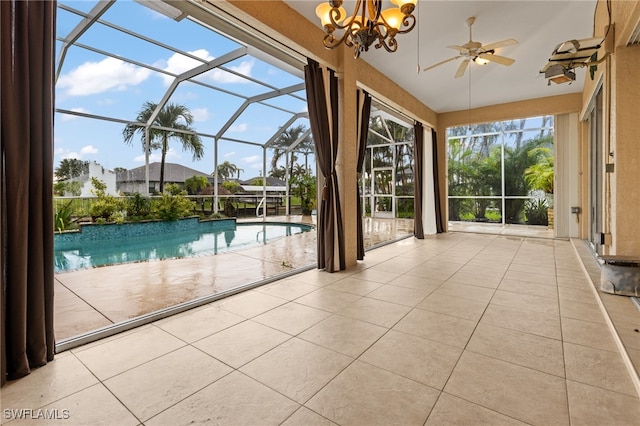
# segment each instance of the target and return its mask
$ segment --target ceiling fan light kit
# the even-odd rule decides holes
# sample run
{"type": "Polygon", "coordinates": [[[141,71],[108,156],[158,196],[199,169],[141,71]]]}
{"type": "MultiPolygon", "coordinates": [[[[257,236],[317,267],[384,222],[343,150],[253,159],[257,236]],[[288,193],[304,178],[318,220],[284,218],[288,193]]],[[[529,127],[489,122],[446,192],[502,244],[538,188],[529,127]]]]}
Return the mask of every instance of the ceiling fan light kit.
{"type": "Polygon", "coordinates": [[[514,39],[507,39],[497,42],[485,45],[472,39],[472,26],[475,21],[476,17],[471,17],[466,20],[469,30],[469,41],[462,45],[458,45],[446,46],[459,51],[458,55],[435,64],[425,68],[423,71],[427,71],[434,68],[454,60],[462,58],[463,61],[458,68],[455,77],[459,78],[464,75],[471,61],[479,65],[485,65],[491,62],[506,66],[512,65],[516,60],[495,54],[496,49],[517,44],[519,42],[514,39]]]}
{"type": "Polygon", "coordinates": [[[336,48],[343,43],[354,50],[354,57],[358,58],[363,51],[368,51],[369,47],[376,41],[375,48],[384,47],[389,53],[397,50],[398,44],[395,38],[397,34],[409,33],[415,26],[417,20],[413,14],[418,0],[389,0],[396,6],[382,11],[382,0],[357,0],[352,16],[347,17],[347,13],[342,5],[344,0],[330,0],[319,4],[316,8],[316,14],[319,18],[326,34],[323,39],[323,45],[328,49],[336,48]],[[336,30],[343,31],[341,35],[336,35],[336,30]]]}

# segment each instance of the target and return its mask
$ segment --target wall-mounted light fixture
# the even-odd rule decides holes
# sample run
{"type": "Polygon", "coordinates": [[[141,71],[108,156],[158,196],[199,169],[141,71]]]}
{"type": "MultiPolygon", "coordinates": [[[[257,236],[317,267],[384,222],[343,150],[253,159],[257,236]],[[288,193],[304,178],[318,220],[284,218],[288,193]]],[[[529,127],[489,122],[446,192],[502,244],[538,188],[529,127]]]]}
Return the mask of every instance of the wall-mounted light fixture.
{"type": "Polygon", "coordinates": [[[363,51],[368,51],[369,47],[376,41],[375,48],[383,47],[389,52],[395,52],[398,46],[395,36],[399,34],[408,33],[415,27],[416,19],[413,13],[418,0],[389,0],[397,6],[382,10],[382,0],[358,0],[351,16],[347,17],[346,11],[342,6],[344,0],[330,0],[317,5],[316,14],[320,19],[326,35],[323,40],[324,47],[332,49],[343,43],[347,46],[354,48],[354,57],[358,58],[363,51]],[[343,34],[336,36],[335,30],[342,30],[343,34]]]}

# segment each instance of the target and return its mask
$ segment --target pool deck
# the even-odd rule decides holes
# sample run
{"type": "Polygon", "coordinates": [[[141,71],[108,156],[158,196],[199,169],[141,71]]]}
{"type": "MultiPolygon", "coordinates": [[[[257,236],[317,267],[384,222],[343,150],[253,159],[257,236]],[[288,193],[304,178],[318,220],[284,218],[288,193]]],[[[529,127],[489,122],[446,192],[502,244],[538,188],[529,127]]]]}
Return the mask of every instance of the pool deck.
{"type": "MultiPolygon", "coordinates": [[[[316,232],[307,232],[276,240],[268,244],[236,252],[179,259],[152,261],[117,265],[55,274],[55,333],[58,342],[164,309],[272,278],[316,263],[316,232]]],[[[365,221],[365,245],[369,247],[413,233],[413,220],[376,219],[365,221]]],[[[316,216],[275,216],[267,218],[267,222],[306,223],[315,225],[316,216]]],[[[237,222],[255,222],[255,219],[244,219],[237,222]]]]}

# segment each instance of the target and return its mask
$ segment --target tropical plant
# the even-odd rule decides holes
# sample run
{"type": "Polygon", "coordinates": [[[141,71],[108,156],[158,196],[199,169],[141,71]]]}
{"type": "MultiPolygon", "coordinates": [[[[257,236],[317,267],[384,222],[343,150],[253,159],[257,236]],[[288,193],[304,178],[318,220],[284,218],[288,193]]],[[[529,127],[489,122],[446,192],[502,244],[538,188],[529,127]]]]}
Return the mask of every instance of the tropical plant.
{"type": "Polygon", "coordinates": [[[56,169],[55,168],[54,175],[60,180],[65,180],[73,178],[89,172],[89,161],[82,161],[77,159],[71,158],[67,158],[62,160],[56,169]]]}
{"type": "Polygon", "coordinates": [[[128,124],[123,131],[125,143],[130,144],[135,134],[140,132],[143,151],[145,147],[145,129],[148,125],[149,141],[149,150],[161,150],[160,181],[159,190],[164,193],[164,171],[166,155],[169,149],[169,141],[174,139],[180,142],[184,151],[191,151],[194,161],[202,158],[204,154],[204,146],[200,138],[191,126],[193,122],[193,115],[186,106],[169,103],[160,109],[158,104],[151,102],[145,102],[136,119],[137,123],[128,124]]]}
{"type": "Polygon", "coordinates": [[[127,203],[126,209],[127,217],[131,220],[141,219],[149,217],[151,213],[151,201],[149,197],[144,196],[137,192],[128,198],[127,203]]]}
{"type": "Polygon", "coordinates": [[[245,171],[236,165],[225,160],[222,164],[217,165],[216,170],[218,177],[225,181],[233,178],[237,174],[239,180],[240,173],[245,171]]]}
{"type": "Polygon", "coordinates": [[[527,223],[531,225],[548,225],[548,206],[546,200],[543,198],[538,198],[536,199],[527,200],[524,207],[527,220],[527,223]]]}
{"type": "Polygon", "coordinates": [[[195,203],[185,197],[187,191],[176,191],[177,185],[167,185],[167,191],[163,193],[160,199],[156,201],[155,208],[155,212],[160,219],[164,220],[173,221],[192,215],[195,208],[195,203]]]}
{"type": "Polygon", "coordinates": [[[72,205],[73,200],[69,200],[61,206],[55,210],[54,217],[54,229],[60,232],[64,231],[68,229],[72,222],[72,205]]]}
{"type": "Polygon", "coordinates": [[[55,194],[61,196],[69,195],[79,197],[81,194],[84,183],[80,181],[58,181],[53,185],[53,189],[55,194]]]}
{"type": "MultiPolygon", "coordinates": [[[[301,138],[308,129],[303,125],[301,124],[297,126],[290,127],[283,131],[273,143],[270,147],[273,148],[273,155],[271,161],[271,169],[273,173],[278,167],[278,162],[291,146],[301,138]]],[[[295,152],[300,151],[305,154],[305,162],[308,155],[314,151],[313,143],[310,137],[306,136],[291,152],[292,157],[291,161],[292,165],[297,159],[295,152]]]]}
{"type": "Polygon", "coordinates": [[[529,185],[531,189],[544,191],[547,194],[553,194],[554,190],[554,158],[551,149],[547,147],[537,147],[529,151],[528,155],[534,158],[536,163],[530,166],[525,170],[524,175],[526,181],[529,185]]]}
{"type": "Polygon", "coordinates": [[[300,198],[302,214],[305,215],[310,215],[315,207],[316,203],[317,186],[316,177],[308,173],[295,176],[291,178],[292,194],[300,198]]]}
{"type": "Polygon", "coordinates": [[[189,194],[198,194],[202,190],[209,186],[209,182],[207,178],[203,176],[193,176],[185,180],[184,185],[189,194]]]}
{"type": "Polygon", "coordinates": [[[122,212],[124,209],[123,201],[113,196],[106,193],[106,184],[102,181],[92,176],[91,180],[93,188],[91,191],[97,198],[91,205],[89,212],[95,222],[101,219],[98,223],[105,221],[119,221],[122,217],[122,212]]]}

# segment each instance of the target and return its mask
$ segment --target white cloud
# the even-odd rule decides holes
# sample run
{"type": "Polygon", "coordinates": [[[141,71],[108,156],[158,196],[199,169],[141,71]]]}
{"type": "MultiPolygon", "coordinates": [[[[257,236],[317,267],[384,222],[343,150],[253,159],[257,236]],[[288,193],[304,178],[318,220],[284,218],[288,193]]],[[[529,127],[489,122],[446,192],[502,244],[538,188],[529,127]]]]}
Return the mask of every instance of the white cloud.
{"type": "MultiPolygon", "coordinates": [[[[172,162],[181,158],[179,154],[171,148],[166,154],[165,162],[172,162]]],[[[149,157],[149,163],[156,162],[161,162],[161,152],[152,152],[149,157]]],[[[141,163],[145,163],[145,157],[144,153],[134,158],[134,162],[141,163]]]]}
{"type": "Polygon", "coordinates": [[[80,150],[81,155],[87,155],[96,154],[98,153],[98,149],[95,147],[91,145],[87,145],[80,150]]]}
{"type": "Polygon", "coordinates": [[[227,158],[232,157],[236,155],[236,152],[235,151],[231,151],[231,152],[226,153],[222,156],[225,158],[227,158]]]}
{"type": "MultiPolygon", "coordinates": [[[[166,65],[162,68],[166,71],[176,75],[180,74],[203,64],[203,62],[175,52],[166,62],[166,65]]],[[[192,55],[207,61],[211,61],[215,58],[210,55],[208,51],[204,49],[197,49],[199,50],[187,52],[192,55]]],[[[165,85],[169,85],[173,81],[174,77],[163,75],[163,78],[165,85]]]]}
{"type": "Polygon", "coordinates": [[[207,121],[210,117],[211,115],[208,109],[206,108],[195,108],[190,110],[193,116],[194,121],[197,122],[203,122],[207,121]]]}
{"type": "MultiPolygon", "coordinates": [[[[165,63],[158,63],[156,66],[175,75],[178,75],[186,71],[190,70],[203,64],[203,62],[175,52],[165,63]]],[[[204,78],[216,83],[247,83],[247,80],[229,72],[216,68],[202,75],[204,78]]],[[[254,65],[254,60],[242,61],[238,66],[229,66],[228,68],[245,76],[251,76],[251,72],[254,65]]],[[[191,55],[202,59],[209,62],[215,59],[206,49],[199,49],[198,50],[187,52],[191,55]]],[[[167,86],[172,82],[174,78],[163,74],[162,78],[167,86]]]]}
{"type": "Polygon", "coordinates": [[[75,152],[66,152],[66,153],[61,155],[61,159],[81,159],[81,155],[75,152]]]}
{"type": "Polygon", "coordinates": [[[129,64],[121,60],[113,58],[107,58],[99,62],[86,62],[68,73],[60,77],[57,84],[57,88],[63,89],[66,94],[70,96],[79,96],[95,94],[106,92],[111,90],[122,91],[128,90],[132,86],[138,85],[150,76],[150,70],[129,64]]]}
{"type": "MultiPolygon", "coordinates": [[[[216,68],[207,74],[207,75],[213,82],[229,84],[227,83],[246,83],[249,81],[236,75],[220,69],[216,68]]],[[[254,61],[243,61],[237,66],[231,66],[227,68],[237,72],[242,75],[250,77],[251,73],[254,63],[254,61]]]]}
{"type": "Polygon", "coordinates": [[[233,125],[229,128],[230,133],[231,132],[234,132],[239,133],[244,132],[247,130],[248,126],[246,123],[239,123],[241,124],[233,125]]]}

